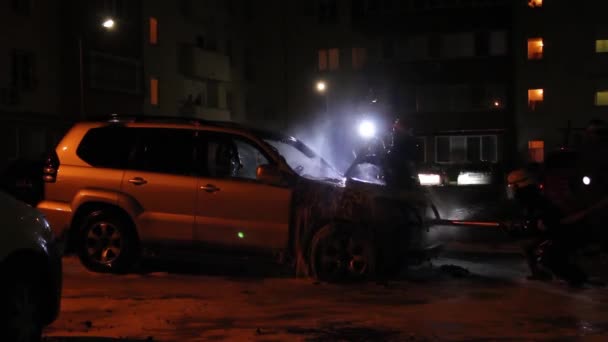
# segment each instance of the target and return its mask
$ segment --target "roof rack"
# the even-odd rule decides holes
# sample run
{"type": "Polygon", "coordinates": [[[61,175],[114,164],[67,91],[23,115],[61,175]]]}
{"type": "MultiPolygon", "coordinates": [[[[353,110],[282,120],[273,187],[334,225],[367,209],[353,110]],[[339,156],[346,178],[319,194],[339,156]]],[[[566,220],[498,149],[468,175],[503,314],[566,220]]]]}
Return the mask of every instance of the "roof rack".
{"type": "Polygon", "coordinates": [[[189,124],[198,126],[201,125],[226,128],[245,129],[249,129],[248,125],[227,121],[216,121],[190,117],[168,116],[146,115],[140,115],[142,114],[134,115],[111,114],[108,116],[103,116],[89,119],[92,121],[99,121],[119,124],[122,123],[161,123],[184,124],[189,124]]]}

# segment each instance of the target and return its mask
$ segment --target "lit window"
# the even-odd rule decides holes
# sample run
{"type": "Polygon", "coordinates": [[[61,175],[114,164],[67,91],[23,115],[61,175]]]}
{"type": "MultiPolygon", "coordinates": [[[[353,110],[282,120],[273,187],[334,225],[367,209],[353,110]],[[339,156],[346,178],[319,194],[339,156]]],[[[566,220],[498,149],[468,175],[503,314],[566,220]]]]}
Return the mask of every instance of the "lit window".
{"type": "Polygon", "coordinates": [[[603,39],[601,40],[596,40],[595,49],[597,54],[598,53],[608,53],[608,39],[603,39]]]}
{"type": "Polygon", "coordinates": [[[528,6],[531,8],[538,8],[542,7],[543,3],[543,0],[528,0],[528,6]]]}
{"type": "Polygon", "coordinates": [[[531,60],[542,59],[543,57],[543,46],[544,46],[542,38],[531,38],[529,39],[528,40],[528,59],[531,60]]]}
{"type": "Polygon", "coordinates": [[[327,50],[319,50],[318,53],[318,67],[320,71],[322,71],[327,70],[328,66],[328,59],[327,50]]]}
{"type": "Polygon", "coordinates": [[[337,70],[339,67],[339,49],[335,48],[331,49],[329,49],[329,70],[337,70]]]}
{"type": "Polygon", "coordinates": [[[150,44],[154,45],[158,44],[158,20],[154,17],[150,17],[149,20],[149,40],[150,44]]]}
{"type": "Polygon", "coordinates": [[[529,141],[528,144],[528,152],[530,161],[533,162],[542,163],[544,160],[544,141],[529,141]]]}
{"type": "Polygon", "coordinates": [[[352,51],[352,64],[354,69],[358,69],[362,68],[365,64],[366,60],[366,49],[364,48],[353,48],[352,51]]]}
{"type": "Polygon", "coordinates": [[[595,97],[595,105],[598,106],[608,106],[608,90],[599,90],[601,91],[597,91],[595,97]]]}
{"type": "Polygon", "coordinates": [[[159,104],[159,82],[158,78],[152,77],[150,80],[150,104],[156,106],[160,105],[159,104]]]}
{"type": "Polygon", "coordinates": [[[529,89],[528,92],[528,105],[529,109],[534,110],[536,109],[539,104],[543,102],[544,98],[544,90],[542,89],[529,89]]]}

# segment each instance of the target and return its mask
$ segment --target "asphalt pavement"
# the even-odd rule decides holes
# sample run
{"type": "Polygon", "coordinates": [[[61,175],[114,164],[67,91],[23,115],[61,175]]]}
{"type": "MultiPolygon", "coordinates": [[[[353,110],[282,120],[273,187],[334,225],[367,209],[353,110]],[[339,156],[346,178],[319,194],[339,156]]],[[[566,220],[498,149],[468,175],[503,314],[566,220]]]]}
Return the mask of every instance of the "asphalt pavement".
{"type": "Polygon", "coordinates": [[[518,253],[448,252],[444,257],[408,270],[393,280],[360,284],[329,284],[294,278],[281,270],[252,265],[245,261],[218,269],[211,260],[196,264],[152,262],[145,273],[125,275],[96,274],[86,271],[74,257],[66,257],[63,305],[59,320],[46,330],[46,341],[86,342],[101,341],[386,341],[556,340],[608,340],[608,296],[604,288],[571,289],[559,282],[539,283],[525,280],[526,268],[518,253]]]}

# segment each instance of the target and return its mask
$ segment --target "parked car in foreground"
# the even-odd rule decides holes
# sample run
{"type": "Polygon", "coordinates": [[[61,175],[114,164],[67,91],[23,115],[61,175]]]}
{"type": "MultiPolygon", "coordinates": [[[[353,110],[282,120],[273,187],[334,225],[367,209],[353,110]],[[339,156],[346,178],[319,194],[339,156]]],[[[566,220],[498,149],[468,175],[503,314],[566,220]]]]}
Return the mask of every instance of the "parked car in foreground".
{"type": "Polygon", "coordinates": [[[0,283],[0,341],[28,342],[40,340],[43,327],[53,322],[58,315],[61,295],[61,259],[50,227],[43,215],[33,208],[0,191],[0,272],[2,279],[0,283]]]}
{"type": "Polygon", "coordinates": [[[37,207],[48,216],[54,230],[91,270],[121,272],[129,269],[145,249],[174,249],[200,251],[275,255],[292,262],[300,273],[310,274],[322,280],[348,277],[366,277],[401,264],[409,251],[420,249],[425,228],[422,216],[427,208],[423,193],[413,188],[410,192],[345,178],[299,140],[286,135],[252,129],[233,123],[154,118],[116,118],[108,121],[78,123],[67,133],[44,168],[45,198],[37,207]]]}
{"type": "Polygon", "coordinates": [[[0,190],[4,191],[17,199],[30,205],[35,206],[42,199],[43,195],[44,184],[42,178],[42,170],[44,163],[44,159],[16,159],[8,163],[0,172],[0,190]]]}

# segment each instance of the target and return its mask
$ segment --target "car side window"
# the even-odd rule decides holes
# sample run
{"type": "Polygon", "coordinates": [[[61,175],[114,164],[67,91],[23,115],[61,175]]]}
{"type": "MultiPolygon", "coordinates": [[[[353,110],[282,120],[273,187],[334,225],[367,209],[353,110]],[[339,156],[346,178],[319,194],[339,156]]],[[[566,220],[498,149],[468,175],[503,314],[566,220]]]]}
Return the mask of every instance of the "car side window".
{"type": "Polygon", "coordinates": [[[163,173],[177,175],[194,175],[195,171],[194,166],[194,131],[186,129],[167,129],[145,128],[136,128],[137,143],[131,165],[132,169],[159,173],[163,173]]]}
{"type": "Polygon", "coordinates": [[[258,147],[242,138],[226,134],[206,134],[202,142],[203,145],[199,154],[199,158],[203,166],[203,175],[215,178],[235,178],[255,180],[257,169],[260,165],[268,164],[268,160],[258,147]]]}
{"type": "Polygon", "coordinates": [[[82,160],[94,167],[122,169],[127,167],[129,156],[133,149],[134,139],[131,128],[116,126],[105,126],[91,129],[86,133],[78,147],[76,153],[82,160]]]}

